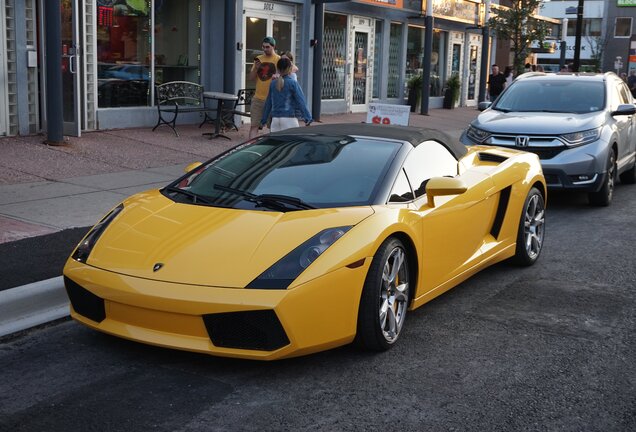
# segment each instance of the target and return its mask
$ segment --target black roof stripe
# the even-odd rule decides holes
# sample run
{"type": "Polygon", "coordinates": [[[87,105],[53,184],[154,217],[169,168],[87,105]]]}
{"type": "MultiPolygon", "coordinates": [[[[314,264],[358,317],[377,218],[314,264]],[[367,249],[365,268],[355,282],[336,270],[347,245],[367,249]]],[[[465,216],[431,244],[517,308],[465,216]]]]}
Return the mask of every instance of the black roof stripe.
{"type": "Polygon", "coordinates": [[[441,131],[433,129],[408,126],[386,125],[380,125],[364,123],[347,123],[345,124],[331,124],[313,125],[309,127],[300,127],[273,133],[270,136],[301,135],[340,135],[363,136],[397,140],[410,142],[414,147],[427,140],[435,140],[442,144],[458,159],[465,155],[467,151],[466,147],[458,141],[452,138],[447,134],[441,131]]]}

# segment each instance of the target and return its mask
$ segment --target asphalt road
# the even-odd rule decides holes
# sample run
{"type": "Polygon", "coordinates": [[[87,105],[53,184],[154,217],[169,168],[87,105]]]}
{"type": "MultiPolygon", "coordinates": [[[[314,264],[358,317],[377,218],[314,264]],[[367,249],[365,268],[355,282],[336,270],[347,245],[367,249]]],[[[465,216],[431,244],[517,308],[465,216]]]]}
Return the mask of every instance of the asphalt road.
{"type": "Polygon", "coordinates": [[[493,266],[409,315],[400,342],[392,350],[381,354],[362,353],[349,346],[301,358],[268,363],[226,359],[147,346],[104,335],[67,320],[0,340],[0,430],[15,431],[71,430],[94,431],[279,431],[283,430],[370,431],[636,431],[636,186],[618,186],[613,204],[608,208],[589,208],[583,196],[550,195],[548,204],[546,241],[541,259],[532,268],[520,268],[504,263],[493,266]]]}

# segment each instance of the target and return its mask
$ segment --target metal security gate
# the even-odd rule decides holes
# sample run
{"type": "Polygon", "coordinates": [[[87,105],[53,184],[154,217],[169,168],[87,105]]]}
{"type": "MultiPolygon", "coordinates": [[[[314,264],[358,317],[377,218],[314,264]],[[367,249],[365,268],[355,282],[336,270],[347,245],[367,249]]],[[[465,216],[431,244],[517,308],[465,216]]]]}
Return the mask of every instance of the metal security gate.
{"type": "Polygon", "coordinates": [[[5,0],[0,0],[0,28],[4,31],[0,31],[0,136],[7,135],[8,131],[8,90],[7,67],[6,36],[6,25],[7,25],[5,13],[5,0]]]}

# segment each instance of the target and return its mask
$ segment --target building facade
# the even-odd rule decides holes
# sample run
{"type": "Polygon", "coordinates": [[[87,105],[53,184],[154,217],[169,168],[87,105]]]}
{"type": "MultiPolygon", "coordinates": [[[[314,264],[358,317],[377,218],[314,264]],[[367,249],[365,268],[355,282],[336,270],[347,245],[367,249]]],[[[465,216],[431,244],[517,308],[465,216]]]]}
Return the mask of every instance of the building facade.
{"type": "MultiPolygon", "coordinates": [[[[483,22],[485,11],[481,0],[433,0],[433,51],[430,59],[424,59],[425,0],[364,0],[340,2],[323,1],[322,40],[316,40],[316,2],[311,0],[263,1],[255,0],[60,0],[62,16],[62,73],[64,134],[80,135],[82,131],[155,125],[157,117],[153,85],[178,80],[200,83],[208,91],[221,91],[235,94],[239,89],[254,87],[247,77],[255,55],[259,54],[263,37],[271,34],[277,41],[276,52],[291,51],[295,56],[299,81],[309,101],[319,97],[322,113],[365,112],[370,102],[405,104],[407,82],[414,75],[422,74],[426,62],[430,63],[431,77],[430,108],[442,107],[444,83],[453,74],[459,75],[462,85],[460,105],[476,105],[483,42],[479,27],[483,22]],[[322,56],[320,94],[313,94],[314,58],[319,48],[322,56]]],[[[43,13],[46,0],[0,0],[0,136],[31,134],[46,130],[46,18],[43,13]]],[[[182,117],[183,122],[198,120],[197,114],[182,117]]]]}

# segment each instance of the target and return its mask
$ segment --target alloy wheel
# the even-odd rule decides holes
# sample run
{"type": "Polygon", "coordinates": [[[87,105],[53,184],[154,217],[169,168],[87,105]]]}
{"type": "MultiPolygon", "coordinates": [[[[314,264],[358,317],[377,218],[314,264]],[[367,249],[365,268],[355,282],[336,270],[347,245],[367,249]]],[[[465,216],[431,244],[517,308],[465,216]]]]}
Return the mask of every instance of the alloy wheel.
{"type": "Polygon", "coordinates": [[[534,194],[528,201],[525,212],[524,223],[524,241],[527,254],[529,258],[533,260],[537,258],[541,250],[544,237],[545,209],[540,194],[534,194]]]}
{"type": "Polygon", "coordinates": [[[380,306],[379,311],[380,325],[383,335],[387,342],[392,343],[398,338],[406,316],[408,305],[409,287],[408,272],[405,253],[403,249],[399,247],[395,247],[390,253],[385,262],[382,274],[382,285],[380,291],[380,306]]]}

